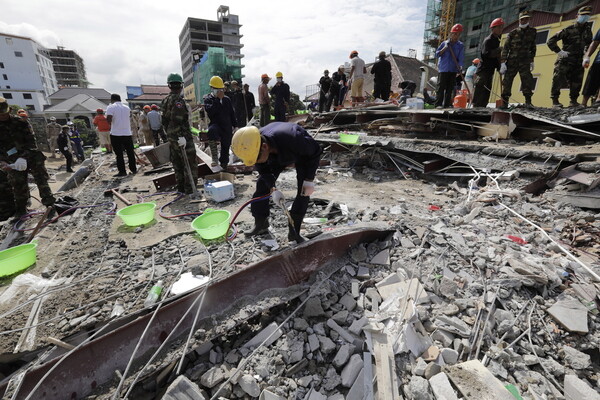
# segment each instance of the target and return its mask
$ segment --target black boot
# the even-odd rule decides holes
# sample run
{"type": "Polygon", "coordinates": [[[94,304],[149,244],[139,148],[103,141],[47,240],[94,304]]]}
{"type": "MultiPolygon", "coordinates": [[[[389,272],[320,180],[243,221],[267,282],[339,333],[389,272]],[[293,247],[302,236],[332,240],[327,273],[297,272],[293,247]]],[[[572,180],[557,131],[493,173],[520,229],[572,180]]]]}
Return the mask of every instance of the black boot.
{"type": "Polygon", "coordinates": [[[532,104],[532,99],[531,101],[532,96],[531,95],[527,96],[526,94],[525,99],[525,107],[528,108],[534,108],[534,106],[532,104]]]}
{"type": "Polygon", "coordinates": [[[306,240],[300,235],[300,231],[304,216],[303,214],[297,214],[291,213],[290,215],[293,221],[294,226],[289,225],[288,241],[295,241],[299,244],[304,242],[306,240]]]}
{"type": "Polygon", "coordinates": [[[255,217],[255,224],[253,230],[245,233],[245,235],[248,237],[263,234],[267,232],[268,232],[269,224],[268,217],[255,217]]]}
{"type": "Polygon", "coordinates": [[[209,141],[209,148],[211,152],[211,156],[212,160],[211,166],[215,166],[219,165],[219,160],[218,145],[217,141],[209,141]]]}

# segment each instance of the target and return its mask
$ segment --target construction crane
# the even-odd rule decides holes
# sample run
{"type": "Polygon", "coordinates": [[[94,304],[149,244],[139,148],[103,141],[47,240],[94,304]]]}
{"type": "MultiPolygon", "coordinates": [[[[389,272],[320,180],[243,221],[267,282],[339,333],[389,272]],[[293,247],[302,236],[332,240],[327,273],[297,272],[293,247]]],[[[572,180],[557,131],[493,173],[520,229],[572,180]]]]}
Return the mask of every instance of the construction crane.
{"type": "Polygon", "coordinates": [[[439,35],[440,42],[447,39],[449,35],[451,29],[454,23],[454,19],[456,10],[456,0],[441,0],[440,28],[439,35]]]}

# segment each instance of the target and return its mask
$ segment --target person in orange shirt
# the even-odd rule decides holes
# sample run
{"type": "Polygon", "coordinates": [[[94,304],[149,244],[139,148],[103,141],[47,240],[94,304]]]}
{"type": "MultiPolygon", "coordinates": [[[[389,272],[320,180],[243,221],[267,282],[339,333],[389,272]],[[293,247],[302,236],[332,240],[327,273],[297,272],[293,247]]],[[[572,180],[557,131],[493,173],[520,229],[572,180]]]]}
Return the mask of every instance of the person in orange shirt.
{"type": "Polygon", "coordinates": [[[110,141],[110,125],[107,120],[103,109],[97,109],[96,112],[97,114],[93,121],[93,125],[96,127],[98,134],[101,147],[105,147],[107,149],[107,153],[112,153],[112,147],[110,141]]]}

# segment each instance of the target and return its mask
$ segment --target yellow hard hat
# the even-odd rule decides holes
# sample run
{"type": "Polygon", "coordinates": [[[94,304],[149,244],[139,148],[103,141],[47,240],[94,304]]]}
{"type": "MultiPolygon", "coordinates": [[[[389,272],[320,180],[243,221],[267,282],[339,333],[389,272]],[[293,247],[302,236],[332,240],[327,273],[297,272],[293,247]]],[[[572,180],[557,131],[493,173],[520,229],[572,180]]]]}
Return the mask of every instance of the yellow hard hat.
{"type": "Polygon", "coordinates": [[[277,72],[275,75],[276,78],[282,78],[283,76],[282,72],[277,72]]]}
{"type": "Polygon", "coordinates": [[[224,83],[221,77],[217,76],[212,76],[209,82],[209,84],[210,86],[217,89],[223,89],[224,87],[224,83]]]}
{"type": "Polygon", "coordinates": [[[241,159],[244,164],[248,166],[252,166],[255,165],[259,154],[261,143],[261,138],[259,129],[253,126],[248,127],[243,127],[237,130],[235,134],[233,135],[231,148],[234,154],[241,159]]]}

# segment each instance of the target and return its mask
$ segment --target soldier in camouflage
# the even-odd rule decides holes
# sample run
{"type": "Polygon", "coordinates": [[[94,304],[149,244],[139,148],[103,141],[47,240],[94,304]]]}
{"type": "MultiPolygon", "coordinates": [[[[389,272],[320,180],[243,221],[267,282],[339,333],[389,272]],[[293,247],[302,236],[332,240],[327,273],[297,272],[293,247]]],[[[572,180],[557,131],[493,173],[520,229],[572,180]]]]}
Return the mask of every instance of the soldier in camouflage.
{"type": "Polygon", "coordinates": [[[190,127],[188,106],[182,95],[183,83],[182,77],[178,74],[172,73],[167,77],[167,82],[171,92],[162,102],[161,107],[163,111],[162,118],[163,125],[166,130],[167,137],[170,147],[170,154],[171,160],[176,177],[178,191],[184,193],[188,194],[192,193],[192,187],[188,179],[186,179],[184,160],[182,153],[182,147],[184,147],[193,177],[192,185],[196,185],[198,177],[198,168],[196,160],[196,152],[190,127]]]}
{"type": "Polygon", "coordinates": [[[14,200],[15,216],[19,217],[27,212],[27,205],[30,195],[27,177],[28,171],[32,173],[38,187],[43,205],[52,206],[55,200],[48,184],[48,175],[44,165],[45,157],[42,152],[38,150],[33,131],[29,122],[18,117],[10,115],[8,105],[4,98],[0,98],[0,160],[3,169],[7,174],[14,193],[14,200]]]}
{"type": "Polygon", "coordinates": [[[560,89],[568,85],[570,89],[570,107],[574,107],[580,105],[577,101],[582,84],[584,69],[582,65],[582,60],[585,53],[592,40],[593,35],[591,28],[592,23],[588,22],[593,7],[585,6],[579,9],[576,23],[560,31],[551,37],[547,42],[548,47],[558,55],[554,69],[551,92],[551,96],[553,103],[553,107],[563,107],[559,101],[560,89]],[[558,47],[557,42],[562,39],[562,49],[558,47]]]}
{"type": "Polygon", "coordinates": [[[57,138],[61,131],[61,125],[57,123],[55,117],[51,117],[50,119],[51,123],[47,124],[46,130],[48,142],[51,154],[51,158],[56,158],[56,149],[58,149],[57,138]]]}
{"type": "Polygon", "coordinates": [[[12,217],[15,213],[15,201],[13,191],[8,179],[8,172],[0,169],[0,193],[2,193],[2,196],[0,196],[0,221],[5,221],[12,217]]]}
{"type": "Polygon", "coordinates": [[[509,33],[501,54],[501,65],[500,72],[503,76],[502,83],[502,93],[503,107],[507,108],[512,91],[513,81],[518,72],[520,76],[522,91],[525,98],[525,103],[527,107],[532,107],[531,99],[535,83],[534,79],[531,72],[534,67],[534,60],[536,53],[536,38],[537,30],[529,26],[530,16],[529,11],[522,11],[519,16],[519,27],[509,33]]]}

